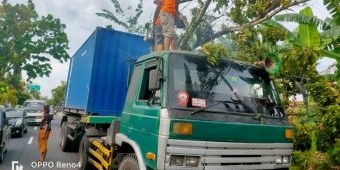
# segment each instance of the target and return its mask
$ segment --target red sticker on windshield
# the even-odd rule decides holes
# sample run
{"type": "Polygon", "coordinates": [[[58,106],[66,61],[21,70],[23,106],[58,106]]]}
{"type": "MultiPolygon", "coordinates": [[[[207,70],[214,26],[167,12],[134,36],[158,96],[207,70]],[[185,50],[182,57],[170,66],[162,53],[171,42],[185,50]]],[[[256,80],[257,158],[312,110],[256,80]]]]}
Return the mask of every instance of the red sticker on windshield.
{"type": "Polygon", "coordinates": [[[206,107],[206,100],[205,99],[193,98],[192,99],[192,106],[200,107],[204,108],[202,107],[206,107]]]}
{"type": "Polygon", "coordinates": [[[178,91],[176,98],[177,98],[177,102],[182,106],[187,106],[189,99],[189,94],[185,91],[180,91],[179,93],[178,91]]]}

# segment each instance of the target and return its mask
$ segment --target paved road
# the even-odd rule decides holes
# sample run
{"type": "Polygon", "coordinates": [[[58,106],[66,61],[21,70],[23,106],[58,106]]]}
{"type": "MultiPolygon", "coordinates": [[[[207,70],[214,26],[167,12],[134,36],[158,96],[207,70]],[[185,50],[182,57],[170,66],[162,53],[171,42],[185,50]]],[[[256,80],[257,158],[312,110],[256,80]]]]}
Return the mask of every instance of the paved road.
{"type": "Polygon", "coordinates": [[[16,137],[11,138],[8,150],[5,155],[4,160],[0,165],[0,170],[34,170],[38,169],[45,170],[49,169],[56,170],[60,169],[73,170],[78,170],[79,160],[78,153],[66,153],[61,151],[59,145],[59,134],[60,116],[54,116],[54,120],[52,120],[52,130],[51,135],[48,141],[48,152],[46,158],[46,165],[39,165],[35,162],[39,157],[39,152],[37,148],[37,140],[38,126],[29,126],[27,134],[20,138],[16,137]],[[15,164],[14,168],[12,168],[12,164],[15,164]],[[19,169],[21,165],[22,169],[19,169]]]}

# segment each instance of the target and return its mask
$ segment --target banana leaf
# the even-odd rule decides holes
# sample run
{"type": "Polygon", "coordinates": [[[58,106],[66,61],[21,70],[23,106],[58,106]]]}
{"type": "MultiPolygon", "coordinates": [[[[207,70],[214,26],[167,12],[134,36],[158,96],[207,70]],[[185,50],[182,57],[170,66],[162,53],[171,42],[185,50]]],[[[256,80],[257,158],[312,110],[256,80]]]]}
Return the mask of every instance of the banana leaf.
{"type": "MultiPolygon", "coordinates": [[[[316,47],[320,47],[320,34],[318,30],[316,25],[306,24],[302,24],[300,23],[298,27],[299,28],[298,45],[311,48],[316,47]]],[[[300,15],[313,16],[313,13],[311,8],[310,7],[306,7],[306,8],[300,11],[300,15]]]]}

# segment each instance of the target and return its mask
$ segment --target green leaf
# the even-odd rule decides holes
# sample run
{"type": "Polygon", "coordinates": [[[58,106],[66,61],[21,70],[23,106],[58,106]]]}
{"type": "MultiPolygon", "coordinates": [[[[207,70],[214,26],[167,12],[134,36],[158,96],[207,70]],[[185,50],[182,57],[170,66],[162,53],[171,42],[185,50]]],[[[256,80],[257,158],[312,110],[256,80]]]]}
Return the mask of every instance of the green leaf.
{"type": "Polygon", "coordinates": [[[332,17],[337,24],[340,25],[340,4],[339,0],[324,0],[324,4],[325,6],[332,16],[332,17]]]}
{"type": "Polygon", "coordinates": [[[329,29],[322,32],[321,35],[324,37],[329,37],[335,40],[336,39],[340,37],[340,26],[334,26],[329,29]]]}
{"type": "Polygon", "coordinates": [[[291,40],[295,39],[296,37],[296,35],[292,32],[291,32],[284,26],[278,22],[274,20],[270,19],[268,20],[263,23],[262,24],[268,27],[270,26],[276,28],[283,29],[287,31],[287,38],[291,40]]]}
{"type": "MultiPolygon", "coordinates": [[[[320,45],[320,33],[319,33],[316,25],[306,24],[299,24],[299,37],[298,45],[299,45],[312,48],[313,47],[319,47],[320,45]]],[[[300,14],[303,15],[309,16],[313,16],[312,8],[308,7],[300,11],[300,14]]]]}
{"type": "Polygon", "coordinates": [[[321,49],[321,55],[327,57],[332,58],[338,61],[339,63],[340,61],[340,54],[339,53],[335,53],[335,52],[323,49],[322,51],[321,49]]]}
{"type": "Polygon", "coordinates": [[[274,16],[274,19],[278,21],[287,22],[293,22],[297,23],[306,24],[314,25],[322,27],[322,28],[330,26],[330,25],[331,24],[326,21],[320,19],[312,15],[303,15],[295,13],[290,13],[286,14],[282,14],[274,16]]]}

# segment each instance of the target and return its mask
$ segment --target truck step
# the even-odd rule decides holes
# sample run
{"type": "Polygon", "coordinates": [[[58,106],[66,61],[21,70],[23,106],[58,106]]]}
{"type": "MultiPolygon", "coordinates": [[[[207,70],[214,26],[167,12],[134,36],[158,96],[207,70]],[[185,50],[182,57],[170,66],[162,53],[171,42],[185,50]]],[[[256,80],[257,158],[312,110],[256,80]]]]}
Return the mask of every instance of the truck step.
{"type": "Polygon", "coordinates": [[[68,128],[69,128],[73,130],[77,127],[72,124],[68,124],[68,128]]]}
{"type": "Polygon", "coordinates": [[[69,134],[66,136],[73,141],[74,141],[74,137],[69,134]]]}

